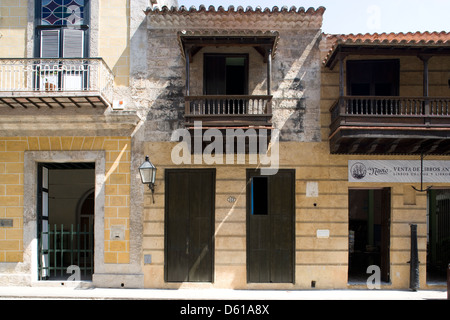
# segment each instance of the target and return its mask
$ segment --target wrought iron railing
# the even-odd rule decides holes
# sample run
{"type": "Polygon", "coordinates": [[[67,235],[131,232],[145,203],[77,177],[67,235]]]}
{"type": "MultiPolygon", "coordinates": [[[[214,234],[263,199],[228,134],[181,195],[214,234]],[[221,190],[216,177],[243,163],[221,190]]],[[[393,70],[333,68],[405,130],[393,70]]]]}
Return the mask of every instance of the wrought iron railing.
{"type": "Polygon", "coordinates": [[[111,71],[104,61],[100,58],[76,59],[69,58],[53,59],[33,58],[35,59],[21,59],[7,58],[5,59],[0,59],[0,94],[3,92],[39,92],[44,93],[67,92],[97,92],[109,101],[112,101],[113,87],[114,78],[111,71]]]}
{"type": "Polygon", "coordinates": [[[67,272],[69,267],[73,266],[79,270],[80,279],[90,279],[94,271],[94,235],[93,224],[89,228],[86,226],[82,227],[79,225],[76,226],[72,225],[68,228],[63,225],[59,226],[55,225],[52,227],[48,226],[46,230],[41,231],[39,241],[39,280],[68,279],[71,274],[67,272]]]}

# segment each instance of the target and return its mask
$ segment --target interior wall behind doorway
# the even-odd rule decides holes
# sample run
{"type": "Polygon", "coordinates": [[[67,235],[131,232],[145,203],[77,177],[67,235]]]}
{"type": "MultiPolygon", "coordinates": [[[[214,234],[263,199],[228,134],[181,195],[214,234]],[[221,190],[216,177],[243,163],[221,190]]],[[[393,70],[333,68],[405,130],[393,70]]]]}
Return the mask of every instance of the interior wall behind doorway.
{"type": "Polygon", "coordinates": [[[348,278],[349,282],[365,282],[368,276],[367,271],[368,267],[374,265],[379,267],[381,272],[381,281],[390,282],[390,260],[389,256],[390,246],[390,189],[359,189],[349,190],[349,261],[348,278]]]}
{"type": "Polygon", "coordinates": [[[50,197],[49,205],[49,223],[52,227],[55,223],[59,226],[62,224],[66,226],[74,225],[78,224],[78,216],[82,198],[94,188],[95,176],[95,170],[87,169],[53,169],[49,171],[49,199],[50,197]]]}

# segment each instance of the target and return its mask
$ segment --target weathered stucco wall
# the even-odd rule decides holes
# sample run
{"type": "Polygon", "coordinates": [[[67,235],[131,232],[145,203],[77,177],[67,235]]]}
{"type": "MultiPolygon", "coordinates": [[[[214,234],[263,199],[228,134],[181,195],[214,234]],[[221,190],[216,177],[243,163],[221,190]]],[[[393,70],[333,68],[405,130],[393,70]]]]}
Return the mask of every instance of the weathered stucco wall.
{"type": "MultiPolygon", "coordinates": [[[[273,120],[274,128],[281,130],[280,141],[320,141],[320,63],[319,58],[320,26],[311,26],[295,29],[289,25],[283,30],[282,17],[279,21],[274,19],[273,26],[280,34],[277,50],[272,69],[273,120]]],[[[141,68],[131,68],[132,98],[134,105],[145,118],[145,136],[147,141],[169,141],[173,130],[183,128],[184,116],[185,72],[185,63],[176,33],[187,26],[160,25],[153,16],[149,16],[146,34],[148,49],[142,57],[146,57],[147,67],[141,68]]],[[[266,65],[259,54],[253,48],[223,47],[203,48],[196,54],[190,68],[191,95],[202,94],[203,86],[203,54],[208,52],[249,53],[249,94],[265,94],[267,90],[266,77],[266,65]]],[[[231,27],[232,21],[218,22],[211,20],[207,26],[197,26],[193,18],[187,18],[193,24],[192,29],[214,30],[218,28],[236,28],[236,26],[231,27]],[[219,25],[225,22],[231,26],[219,25]]],[[[241,29],[258,30],[270,27],[265,19],[260,26],[256,25],[248,26],[242,21],[241,29]]],[[[142,41],[136,41],[136,47],[131,47],[131,52],[138,52],[142,47],[142,41]]],[[[142,27],[135,37],[143,36],[144,31],[142,27]]],[[[134,60],[137,65],[139,60],[135,56],[134,60]]]]}

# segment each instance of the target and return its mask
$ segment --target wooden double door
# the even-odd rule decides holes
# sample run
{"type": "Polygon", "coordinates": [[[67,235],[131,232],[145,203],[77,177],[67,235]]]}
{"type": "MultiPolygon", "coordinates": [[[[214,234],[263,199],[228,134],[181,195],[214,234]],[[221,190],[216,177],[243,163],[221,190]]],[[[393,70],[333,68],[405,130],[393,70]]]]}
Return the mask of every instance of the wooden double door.
{"type": "MultiPolygon", "coordinates": [[[[214,249],[215,217],[215,169],[167,169],[165,175],[165,282],[214,282],[214,249]]],[[[295,225],[295,170],[280,170],[276,175],[268,176],[261,175],[259,171],[247,170],[247,282],[252,283],[294,283],[295,225]]]]}

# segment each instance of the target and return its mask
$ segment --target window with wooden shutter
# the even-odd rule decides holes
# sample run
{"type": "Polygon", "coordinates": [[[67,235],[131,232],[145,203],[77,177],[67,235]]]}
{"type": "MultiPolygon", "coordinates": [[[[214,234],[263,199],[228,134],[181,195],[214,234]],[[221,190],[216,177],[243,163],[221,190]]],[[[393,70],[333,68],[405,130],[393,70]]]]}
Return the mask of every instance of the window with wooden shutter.
{"type": "Polygon", "coordinates": [[[65,29],[63,35],[63,58],[84,58],[84,31],[76,29],[65,29]]]}
{"type": "Polygon", "coordinates": [[[88,57],[87,47],[86,42],[89,38],[89,25],[90,15],[89,13],[90,1],[86,0],[42,0],[36,2],[36,18],[35,22],[36,30],[35,36],[40,40],[36,44],[35,56],[42,58],[84,58],[88,57]]]}
{"type": "Polygon", "coordinates": [[[45,58],[58,58],[60,54],[60,30],[41,30],[40,39],[41,37],[40,53],[40,57],[45,58]]]}

